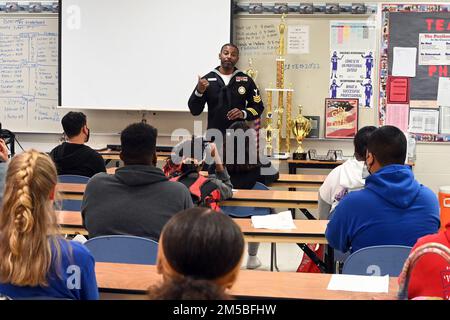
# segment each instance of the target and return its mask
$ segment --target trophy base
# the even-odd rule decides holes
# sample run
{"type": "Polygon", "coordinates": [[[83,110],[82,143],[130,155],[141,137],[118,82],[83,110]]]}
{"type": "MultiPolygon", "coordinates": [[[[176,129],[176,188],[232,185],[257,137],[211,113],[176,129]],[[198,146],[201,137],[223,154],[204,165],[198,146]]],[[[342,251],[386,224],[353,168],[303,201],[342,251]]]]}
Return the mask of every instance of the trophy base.
{"type": "Polygon", "coordinates": [[[307,160],[307,153],[293,153],[293,160],[307,160]]]}
{"type": "Polygon", "coordinates": [[[270,158],[282,160],[286,160],[289,159],[289,153],[281,152],[282,153],[276,152],[274,152],[270,157],[270,158]]]}

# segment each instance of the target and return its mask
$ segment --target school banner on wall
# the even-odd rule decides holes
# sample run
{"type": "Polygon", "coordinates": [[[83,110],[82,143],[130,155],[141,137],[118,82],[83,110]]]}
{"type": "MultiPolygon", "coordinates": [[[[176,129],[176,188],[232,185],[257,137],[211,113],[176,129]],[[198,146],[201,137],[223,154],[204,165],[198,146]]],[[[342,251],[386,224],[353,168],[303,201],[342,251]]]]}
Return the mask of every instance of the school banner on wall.
{"type": "Polygon", "coordinates": [[[359,100],[359,107],[372,108],[374,105],[373,92],[374,94],[374,78],[376,33],[376,24],[372,21],[330,21],[330,76],[329,97],[334,99],[338,98],[342,98],[346,99],[355,98],[359,100]]]}

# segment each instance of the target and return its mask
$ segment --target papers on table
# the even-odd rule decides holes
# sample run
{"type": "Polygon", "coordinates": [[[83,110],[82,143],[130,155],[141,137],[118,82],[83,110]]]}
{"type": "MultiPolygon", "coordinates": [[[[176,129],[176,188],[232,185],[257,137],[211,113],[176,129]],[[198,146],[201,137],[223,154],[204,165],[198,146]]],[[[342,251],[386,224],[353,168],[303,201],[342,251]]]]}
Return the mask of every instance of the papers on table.
{"type": "Polygon", "coordinates": [[[388,275],[380,277],[381,276],[365,276],[353,275],[333,274],[328,285],[327,290],[338,290],[356,292],[384,293],[388,293],[389,289],[389,277],[388,275]]]}
{"type": "Polygon", "coordinates": [[[394,57],[393,60],[392,75],[395,76],[416,77],[416,62],[417,48],[415,47],[410,48],[406,47],[394,47],[393,52],[394,57]]]}
{"type": "Polygon", "coordinates": [[[277,214],[266,215],[262,216],[252,216],[251,218],[253,227],[260,229],[284,229],[288,230],[293,229],[297,229],[293,221],[291,211],[285,211],[277,214]]]}

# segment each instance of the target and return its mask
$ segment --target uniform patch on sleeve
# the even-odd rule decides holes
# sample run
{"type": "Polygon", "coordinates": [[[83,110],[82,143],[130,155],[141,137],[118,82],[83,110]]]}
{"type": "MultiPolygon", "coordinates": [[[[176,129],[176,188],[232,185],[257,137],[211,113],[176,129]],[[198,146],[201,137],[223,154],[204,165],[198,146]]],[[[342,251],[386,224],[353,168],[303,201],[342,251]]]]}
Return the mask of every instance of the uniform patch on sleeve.
{"type": "Polygon", "coordinates": [[[253,108],[247,108],[246,110],[252,113],[253,116],[258,116],[258,112],[253,108]]]}
{"type": "Polygon", "coordinates": [[[242,95],[244,95],[246,92],[246,90],[244,86],[240,86],[238,89],[238,93],[242,95]]]}

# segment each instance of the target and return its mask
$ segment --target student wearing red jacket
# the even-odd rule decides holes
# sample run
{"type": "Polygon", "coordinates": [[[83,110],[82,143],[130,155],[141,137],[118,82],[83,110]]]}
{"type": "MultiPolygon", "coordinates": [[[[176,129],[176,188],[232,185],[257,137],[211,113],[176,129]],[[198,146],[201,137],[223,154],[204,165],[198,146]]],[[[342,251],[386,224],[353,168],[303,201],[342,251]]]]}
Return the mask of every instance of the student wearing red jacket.
{"type": "MultiPolygon", "coordinates": [[[[450,301],[450,264],[441,256],[436,254],[428,253],[419,258],[411,273],[410,281],[408,289],[408,298],[411,299],[417,297],[439,297],[450,301]]],[[[445,229],[436,234],[429,235],[418,239],[418,240],[411,252],[412,252],[417,248],[427,243],[433,242],[442,244],[450,248],[450,223],[448,223],[445,229]]]]}

